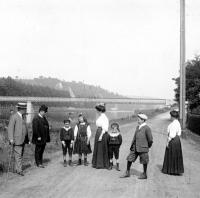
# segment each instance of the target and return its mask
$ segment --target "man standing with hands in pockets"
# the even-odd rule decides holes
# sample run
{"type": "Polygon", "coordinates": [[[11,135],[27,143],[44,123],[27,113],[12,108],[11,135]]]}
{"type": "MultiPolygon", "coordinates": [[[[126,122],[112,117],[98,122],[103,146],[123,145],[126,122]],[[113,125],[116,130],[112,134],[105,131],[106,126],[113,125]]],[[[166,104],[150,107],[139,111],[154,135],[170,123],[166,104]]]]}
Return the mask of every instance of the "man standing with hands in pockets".
{"type": "Polygon", "coordinates": [[[45,105],[41,105],[39,109],[39,113],[33,118],[32,125],[33,136],[32,139],[32,143],[36,145],[35,148],[35,161],[37,166],[41,168],[44,168],[43,163],[43,155],[45,148],[47,142],[50,142],[49,125],[49,124],[45,116],[48,110],[48,107],[45,105]]]}
{"type": "Polygon", "coordinates": [[[26,109],[27,107],[26,103],[18,103],[16,107],[17,107],[17,112],[11,116],[8,127],[8,136],[11,146],[13,146],[13,149],[15,161],[15,169],[16,173],[20,175],[20,176],[24,176],[24,174],[22,170],[22,159],[24,151],[24,147],[26,143],[29,143],[28,134],[28,129],[25,121],[23,118],[24,114],[26,113],[26,109]]]}

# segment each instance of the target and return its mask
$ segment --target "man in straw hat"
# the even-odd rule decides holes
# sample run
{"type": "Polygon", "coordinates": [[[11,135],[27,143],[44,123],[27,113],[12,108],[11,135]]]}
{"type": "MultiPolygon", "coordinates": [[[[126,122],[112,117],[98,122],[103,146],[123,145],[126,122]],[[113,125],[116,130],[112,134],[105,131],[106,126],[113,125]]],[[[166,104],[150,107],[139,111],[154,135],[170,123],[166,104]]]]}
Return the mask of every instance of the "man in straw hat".
{"type": "Polygon", "coordinates": [[[12,115],[9,122],[8,129],[8,136],[10,144],[13,146],[14,155],[15,159],[15,169],[16,173],[20,175],[20,176],[24,176],[22,169],[22,160],[24,149],[25,144],[28,143],[29,143],[28,136],[28,131],[26,123],[23,117],[26,112],[27,105],[25,104],[27,103],[18,103],[16,107],[17,107],[17,112],[12,115]]]}
{"type": "Polygon", "coordinates": [[[146,115],[142,113],[139,113],[138,116],[138,125],[135,132],[134,137],[131,144],[130,151],[130,152],[127,158],[127,168],[126,173],[122,176],[120,177],[123,178],[130,177],[130,168],[132,164],[133,161],[134,163],[139,155],[140,159],[140,163],[143,164],[143,172],[140,176],[139,179],[147,179],[147,165],[149,161],[149,157],[148,153],[149,149],[152,145],[153,141],[153,139],[150,127],[148,125],[147,127],[146,120],[148,119],[146,115]]]}

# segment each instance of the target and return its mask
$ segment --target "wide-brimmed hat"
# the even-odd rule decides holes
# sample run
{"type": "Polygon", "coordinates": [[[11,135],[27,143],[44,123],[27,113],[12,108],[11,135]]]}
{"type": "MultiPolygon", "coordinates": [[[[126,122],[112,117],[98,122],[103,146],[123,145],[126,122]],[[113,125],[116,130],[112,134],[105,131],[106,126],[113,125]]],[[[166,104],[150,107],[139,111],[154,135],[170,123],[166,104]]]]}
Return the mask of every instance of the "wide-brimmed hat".
{"type": "Polygon", "coordinates": [[[143,114],[144,113],[139,113],[137,116],[143,120],[147,121],[146,120],[148,119],[147,115],[143,114]]]}
{"type": "Polygon", "coordinates": [[[95,107],[97,111],[104,112],[106,111],[105,103],[98,103],[95,107]]]}
{"type": "Polygon", "coordinates": [[[47,112],[48,111],[48,107],[47,106],[43,104],[43,105],[40,106],[39,111],[39,112],[42,111],[47,112]]]}
{"type": "Polygon", "coordinates": [[[17,103],[16,107],[19,109],[27,109],[27,103],[23,103],[19,102],[21,103],[17,103]]]}

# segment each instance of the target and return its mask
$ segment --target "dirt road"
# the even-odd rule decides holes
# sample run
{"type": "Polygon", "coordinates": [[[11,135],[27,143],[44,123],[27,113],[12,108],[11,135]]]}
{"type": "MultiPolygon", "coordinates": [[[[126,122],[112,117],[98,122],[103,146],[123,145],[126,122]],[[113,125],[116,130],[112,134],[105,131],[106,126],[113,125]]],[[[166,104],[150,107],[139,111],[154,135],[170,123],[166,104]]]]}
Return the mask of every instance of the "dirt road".
{"type": "MultiPolygon", "coordinates": [[[[152,128],[154,140],[153,146],[150,152],[150,163],[148,169],[148,180],[138,180],[137,177],[142,171],[142,167],[138,161],[132,166],[132,174],[130,178],[124,179],[119,178],[126,168],[126,157],[129,151],[130,143],[132,139],[136,123],[124,125],[121,129],[123,137],[123,144],[120,153],[120,166],[122,171],[118,173],[115,169],[110,171],[106,170],[100,170],[94,169],[90,166],[86,167],[83,166],[69,167],[64,168],[62,164],[62,156],[60,151],[54,157],[45,155],[46,158],[52,158],[45,169],[36,169],[38,168],[27,169],[25,177],[14,176],[0,187],[0,198],[33,198],[37,197],[42,198],[88,198],[92,197],[99,198],[125,198],[131,197],[140,198],[147,197],[158,198],[167,197],[192,198],[200,198],[200,146],[190,139],[182,139],[183,154],[184,160],[185,172],[183,176],[171,176],[162,174],[160,170],[162,166],[166,141],[166,128],[169,122],[169,115],[165,113],[158,116],[148,121],[150,127],[152,128]]],[[[89,159],[91,162],[91,155],[89,159]]],[[[74,155],[74,161],[76,158],[74,155]]]]}

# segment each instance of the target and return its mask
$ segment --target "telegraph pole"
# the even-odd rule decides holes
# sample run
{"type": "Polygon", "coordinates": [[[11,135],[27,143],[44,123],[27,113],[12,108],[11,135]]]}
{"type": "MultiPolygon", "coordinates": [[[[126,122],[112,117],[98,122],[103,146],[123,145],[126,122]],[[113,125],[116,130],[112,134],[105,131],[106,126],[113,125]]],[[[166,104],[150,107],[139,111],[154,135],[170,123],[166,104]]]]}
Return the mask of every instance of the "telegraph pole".
{"type": "Polygon", "coordinates": [[[180,0],[180,105],[180,120],[182,129],[185,129],[186,120],[185,105],[186,92],[185,89],[185,0],[180,0]]]}

